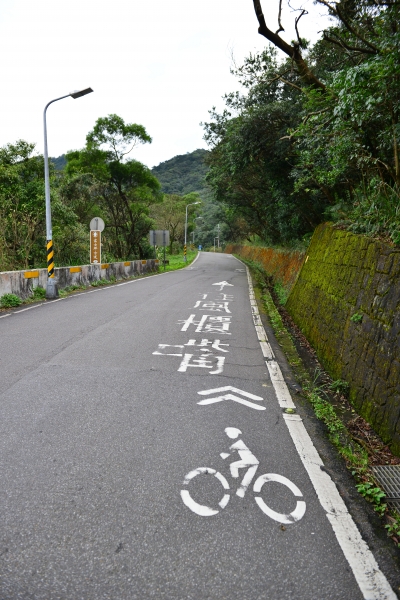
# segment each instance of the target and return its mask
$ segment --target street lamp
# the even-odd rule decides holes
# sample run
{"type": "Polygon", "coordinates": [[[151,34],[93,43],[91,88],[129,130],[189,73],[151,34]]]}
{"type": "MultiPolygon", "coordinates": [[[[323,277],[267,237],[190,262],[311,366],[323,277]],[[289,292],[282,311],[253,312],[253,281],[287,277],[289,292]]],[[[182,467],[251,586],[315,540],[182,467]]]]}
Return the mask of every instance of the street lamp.
{"type": "Polygon", "coordinates": [[[201,202],[202,201],[197,201],[199,202],[190,203],[186,205],[186,210],[185,225],[185,229],[184,248],[184,262],[187,262],[186,250],[187,248],[187,229],[188,211],[188,207],[192,205],[200,204],[201,202]]]}
{"type": "MultiPolygon", "coordinates": [[[[195,232],[195,228],[192,232],[193,242],[193,246],[194,244],[195,232]]],[[[203,220],[203,217],[199,216],[200,217],[196,217],[194,220],[194,221],[199,220],[203,220]]],[[[196,227],[196,224],[195,225],[196,227]]]]}
{"type": "Polygon", "coordinates": [[[55,99],[48,102],[44,109],[43,117],[44,129],[44,163],[45,185],[46,217],[46,240],[47,262],[48,280],[47,278],[46,297],[48,299],[52,299],[58,297],[58,292],[56,284],[54,280],[54,255],[52,237],[51,209],[50,200],[49,166],[48,159],[47,134],[46,112],[49,105],[59,100],[69,97],[76,99],[94,91],[90,87],[82,90],[76,91],[55,99]]]}

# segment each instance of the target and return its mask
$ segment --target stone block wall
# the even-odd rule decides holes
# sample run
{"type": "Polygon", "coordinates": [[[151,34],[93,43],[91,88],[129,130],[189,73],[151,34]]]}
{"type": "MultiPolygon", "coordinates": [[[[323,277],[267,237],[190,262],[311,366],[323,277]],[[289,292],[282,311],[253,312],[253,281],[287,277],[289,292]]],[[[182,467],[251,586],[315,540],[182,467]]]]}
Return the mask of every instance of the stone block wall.
{"type": "Polygon", "coordinates": [[[400,250],[375,240],[336,229],[329,225],[323,224],[318,227],[314,234],[303,265],[289,297],[286,308],[315,349],[323,365],[334,378],[347,381],[350,386],[350,398],[359,413],[366,418],[394,452],[400,454],[400,250]]]}

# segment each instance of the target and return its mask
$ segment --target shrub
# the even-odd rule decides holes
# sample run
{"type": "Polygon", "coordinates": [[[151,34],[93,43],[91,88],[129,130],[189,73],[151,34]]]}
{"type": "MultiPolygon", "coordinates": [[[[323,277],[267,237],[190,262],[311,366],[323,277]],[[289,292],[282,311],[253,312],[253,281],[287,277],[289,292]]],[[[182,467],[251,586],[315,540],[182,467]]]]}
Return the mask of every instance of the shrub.
{"type": "Polygon", "coordinates": [[[1,308],[5,308],[18,307],[22,302],[22,301],[17,295],[13,294],[4,294],[0,299],[0,304],[1,308]]]}
{"type": "Polygon", "coordinates": [[[46,291],[44,288],[40,287],[36,287],[33,291],[33,298],[36,300],[40,300],[45,298],[46,296],[46,291]]]}

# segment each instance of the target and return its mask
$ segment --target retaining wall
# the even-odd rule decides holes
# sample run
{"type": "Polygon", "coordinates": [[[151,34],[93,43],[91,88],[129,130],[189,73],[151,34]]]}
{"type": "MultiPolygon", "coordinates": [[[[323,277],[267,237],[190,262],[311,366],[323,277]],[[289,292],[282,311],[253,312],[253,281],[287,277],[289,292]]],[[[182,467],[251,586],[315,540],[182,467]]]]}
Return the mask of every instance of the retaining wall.
{"type": "Polygon", "coordinates": [[[350,398],[359,413],[366,418],[394,452],[400,454],[400,251],[386,244],[323,224],[318,227],[313,236],[305,261],[289,297],[286,308],[315,349],[323,365],[334,378],[347,381],[350,386],[350,398]]]}
{"type": "MultiPolygon", "coordinates": [[[[55,279],[59,288],[62,289],[72,284],[89,285],[93,282],[103,279],[109,280],[113,278],[120,280],[125,279],[158,270],[159,261],[154,259],[140,260],[123,262],[85,265],[81,266],[55,268],[55,279]]],[[[46,289],[47,281],[47,269],[33,269],[29,270],[0,272],[0,297],[8,292],[16,295],[23,299],[29,298],[36,287],[41,287],[46,289]]]]}
{"type": "Polygon", "coordinates": [[[229,245],[225,251],[260,262],[268,274],[292,288],[285,307],[315,349],[322,364],[333,378],[347,381],[350,386],[350,398],[359,413],[364,416],[396,454],[400,454],[400,250],[372,239],[336,229],[328,224],[322,224],[316,229],[305,257],[301,253],[281,252],[266,248],[255,248],[247,246],[229,245]]]}

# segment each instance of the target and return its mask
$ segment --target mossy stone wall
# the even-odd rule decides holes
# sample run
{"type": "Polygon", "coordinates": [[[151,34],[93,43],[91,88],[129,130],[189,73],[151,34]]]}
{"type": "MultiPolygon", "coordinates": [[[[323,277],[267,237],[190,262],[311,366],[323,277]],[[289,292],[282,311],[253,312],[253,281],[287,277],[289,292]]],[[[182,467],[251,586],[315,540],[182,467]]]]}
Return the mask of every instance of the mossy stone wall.
{"type": "Polygon", "coordinates": [[[346,380],[350,385],[350,398],[359,413],[366,418],[395,453],[400,454],[400,251],[381,242],[336,229],[324,223],[316,229],[301,270],[290,294],[286,307],[292,317],[315,349],[323,365],[334,378],[346,380]]]}

